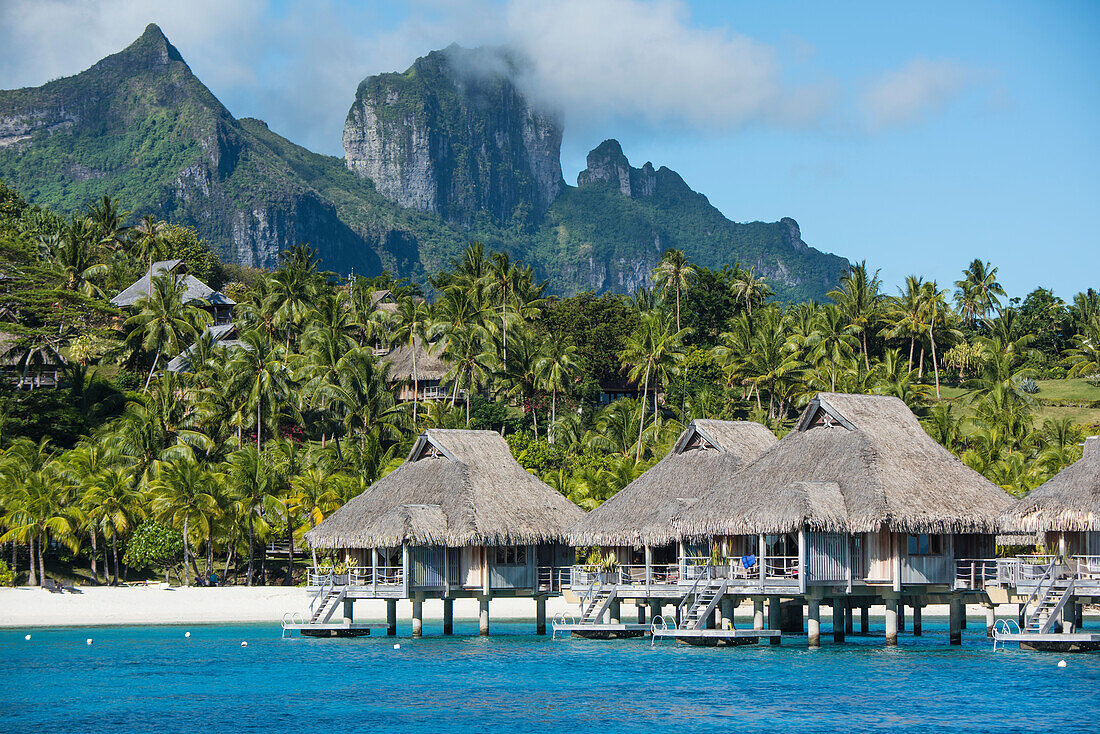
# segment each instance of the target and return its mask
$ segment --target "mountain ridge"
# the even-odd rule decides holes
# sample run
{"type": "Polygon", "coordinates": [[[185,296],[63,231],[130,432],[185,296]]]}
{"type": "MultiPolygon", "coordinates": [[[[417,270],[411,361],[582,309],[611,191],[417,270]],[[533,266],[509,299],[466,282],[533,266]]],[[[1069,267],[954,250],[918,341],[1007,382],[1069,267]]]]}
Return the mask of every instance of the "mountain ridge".
{"type": "Polygon", "coordinates": [[[343,159],[314,153],[271,131],[261,120],[234,117],[193,73],[183,57],[154,23],[133,44],[79,73],[32,88],[0,91],[0,178],[20,189],[29,200],[74,212],[102,194],[118,197],[125,208],[195,227],[224,258],[256,267],[273,267],[279,251],[303,240],[318,250],[327,269],[371,275],[384,269],[419,282],[441,269],[474,238],[526,262],[561,295],[586,290],[630,291],[646,281],[664,249],[678,246],[696,263],[712,267],[740,262],[767,276],[780,299],[820,298],[836,281],[848,261],[807,247],[795,221],[732,223],[668,167],[631,168],[618,143],[609,139],[593,150],[575,188],[563,182],[560,164],[561,125],[554,116],[529,104],[504,67],[472,79],[460,66],[486,52],[455,47],[427,54],[406,71],[367,77],[359,86],[345,125],[345,145],[352,149],[343,159]],[[405,162],[418,156],[424,164],[408,177],[405,162]]]}

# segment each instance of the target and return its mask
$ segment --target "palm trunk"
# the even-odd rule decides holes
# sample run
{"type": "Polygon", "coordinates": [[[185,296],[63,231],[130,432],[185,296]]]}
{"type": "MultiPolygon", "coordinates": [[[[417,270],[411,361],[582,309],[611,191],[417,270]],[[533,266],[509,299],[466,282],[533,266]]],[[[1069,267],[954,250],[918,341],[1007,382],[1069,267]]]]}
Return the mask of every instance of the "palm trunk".
{"type": "Polygon", "coordinates": [[[256,430],[256,444],[257,452],[261,451],[261,406],[262,404],[259,396],[257,396],[257,407],[256,430]]]}
{"type": "Polygon", "coordinates": [[[114,585],[117,586],[119,582],[119,561],[117,549],[117,534],[112,534],[112,550],[114,573],[113,577],[114,579],[114,585]]]}
{"type": "Polygon", "coordinates": [[[915,337],[911,336],[909,353],[908,360],[908,370],[911,374],[912,368],[913,357],[915,342],[915,337]]]}
{"type": "Polygon", "coordinates": [[[44,564],[44,555],[43,548],[44,534],[40,534],[37,543],[37,552],[39,575],[39,583],[40,585],[44,584],[46,574],[44,564]]]}
{"type": "Polygon", "coordinates": [[[552,399],[551,420],[551,424],[549,428],[549,441],[552,445],[555,441],[556,435],[556,386],[552,388],[552,399]]]}
{"type": "Polygon", "coordinates": [[[676,294],[676,309],[677,329],[678,333],[681,329],[680,314],[680,289],[677,283],[676,294]]]}
{"type": "Polygon", "coordinates": [[[867,370],[870,370],[868,347],[867,346],[866,329],[864,329],[861,334],[862,340],[863,351],[865,359],[865,365],[867,370]]]}
{"type": "Polygon", "coordinates": [[[90,569],[94,583],[98,584],[97,555],[96,533],[94,527],[93,527],[90,533],[91,555],[90,569]]]}
{"type": "Polygon", "coordinates": [[[249,532],[249,553],[247,571],[246,586],[252,586],[254,563],[254,524],[253,511],[250,507],[248,524],[249,532]]]}
{"type": "Polygon", "coordinates": [[[415,430],[418,410],[418,400],[419,396],[418,385],[418,375],[416,359],[415,341],[410,339],[410,351],[412,355],[412,369],[414,385],[414,392],[413,427],[415,430]]]}
{"type": "Polygon", "coordinates": [[[189,541],[188,537],[189,523],[189,517],[185,513],[183,528],[183,561],[184,587],[189,586],[190,575],[189,572],[189,541]]]}
{"type": "Polygon", "coordinates": [[[941,400],[938,366],[934,336],[934,325],[935,317],[933,316],[929,330],[935,378],[937,400],[941,400]]]}
{"type": "Polygon", "coordinates": [[[923,379],[924,361],[924,356],[925,350],[922,342],[919,357],[919,368],[918,379],[923,379]]]}
{"type": "Polygon", "coordinates": [[[643,395],[643,399],[640,406],[640,415],[638,441],[636,453],[636,462],[640,461],[640,457],[642,445],[642,436],[644,424],[645,408],[648,395],[648,383],[649,367],[647,366],[644,377],[643,395]]]}
{"type": "Polygon", "coordinates": [[[288,568],[286,577],[284,581],[284,585],[289,586],[293,585],[294,551],[294,541],[293,526],[288,517],[287,533],[288,541],[288,568]]]}
{"type": "Polygon", "coordinates": [[[155,356],[154,362],[147,377],[143,390],[143,392],[147,392],[152,376],[156,368],[159,361],[159,357],[161,353],[161,348],[158,346],[157,352],[155,356]]]}
{"type": "Polygon", "coordinates": [[[38,584],[36,568],[35,549],[35,544],[33,536],[28,542],[29,565],[28,574],[28,585],[33,586],[37,586],[38,584]]]}
{"type": "Polygon", "coordinates": [[[233,545],[234,544],[230,543],[227,552],[226,559],[223,571],[222,579],[224,583],[228,583],[228,572],[233,554],[233,545]]]}

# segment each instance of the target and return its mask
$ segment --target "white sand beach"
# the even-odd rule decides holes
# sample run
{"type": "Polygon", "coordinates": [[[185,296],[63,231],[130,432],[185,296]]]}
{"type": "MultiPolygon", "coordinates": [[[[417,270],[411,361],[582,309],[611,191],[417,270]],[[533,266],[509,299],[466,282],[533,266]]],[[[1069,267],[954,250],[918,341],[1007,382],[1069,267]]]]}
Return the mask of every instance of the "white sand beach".
{"type": "MultiPolygon", "coordinates": [[[[52,593],[36,587],[0,588],[0,627],[28,627],[249,622],[279,622],[287,612],[308,613],[312,595],[303,588],[278,586],[201,588],[193,587],[174,587],[158,585],[114,588],[106,587],[78,587],[78,593],[52,593]]],[[[534,600],[498,598],[491,601],[490,616],[499,619],[535,619],[534,600]]],[[[378,600],[364,600],[355,603],[356,618],[360,621],[385,621],[385,602],[378,600]]],[[[478,614],[477,599],[460,599],[455,602],[454,614],[457,619],[476,619],[478,614]]],[[[425,619],[442,619],[442,602],[428,600],[424,605],[425,619]]],[[[567,609],[568,605],[561,597],[548,601],[547,612],[550,617],[567,609]]],[[[411,618],[411,602],[398,601],[398,618],[404,620],[411,618]]]]}
{"type": "MultiPolygon", "coordinates": [[[[287,612],[307,613],[312,596],[304,588],[275,586],[257,587],[186,588],[157,585],[115,588],[103,587],[78,587],[79,593],[51,593],[43,589],[28,587],[0,589],[0,627],[28,627],[257,622],[279,622],[287,612]]],[[[491,601],[490,616],[496,619],[535,619],[535,602],[530,599],[495,598],[491,601]]],[[[380,600],[362,600],[354,605],[358,621],[385,621],[385,603],[380,600]]],[[[476,599],[460,599],[455,602],[455,617],[459,619],[477,619],[478,607],[476,599]]],[[[546,611],[550,619],[562,612],[577,612],[578,606],[563,597],[549,599],[546,611]]],[[[442,601],[431,600],[424,603],[425,620],[442,620],[442,601]]],[[[924,610],[927,617],[947,616],[947,606],[931,605],[924,610]]],[[[411,618],[411,602],[398,601],[399,620],[411,618]]],[[[967,609],[970,619],[984,619],[984,608],[972,605],[967,609]]],[[[998,605],[998,616],[1015,616],[1016,605],[998,605]]],[[[738,608],[738,618],[751,618],[752,607],[750,603],[738,608]]],[[[634,617],[634,609],[624,604],[624,618],[634,617]]]]}

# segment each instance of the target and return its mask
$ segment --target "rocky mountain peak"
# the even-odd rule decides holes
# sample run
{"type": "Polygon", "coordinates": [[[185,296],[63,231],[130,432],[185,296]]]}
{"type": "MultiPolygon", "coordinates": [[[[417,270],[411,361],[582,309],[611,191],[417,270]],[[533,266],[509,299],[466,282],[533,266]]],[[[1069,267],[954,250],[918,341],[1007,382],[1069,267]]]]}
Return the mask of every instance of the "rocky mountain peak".
{"type": "Polygon", "coordinates": [[[553,114],[535,107],[515,85],[516,61],[501,49],[465,49],[453,46],[420,58],[405,72],[370,76],[361,83],[346,121],[343,138],[346,166],[361,177],[370,179],[379,193],[399,205],[441,215],[447,221],[468,227],[483,216],[498,225],[532,226],[547,210],[564,187],[560,165],[561,125],[553,114]]]}
{"type": "Polygon", "coordinates": [[[631,167],[618,141],[613,139],[607,139],[589,153],[586,159],[587,168],[578,174],[578,186],[582,187],[590,184],[607,183],[616,186],[621,194],[630,198],[648,197],[653,195],[657,184],[657,177],[651,162],[646,162],[640,169],[631,167]]]}

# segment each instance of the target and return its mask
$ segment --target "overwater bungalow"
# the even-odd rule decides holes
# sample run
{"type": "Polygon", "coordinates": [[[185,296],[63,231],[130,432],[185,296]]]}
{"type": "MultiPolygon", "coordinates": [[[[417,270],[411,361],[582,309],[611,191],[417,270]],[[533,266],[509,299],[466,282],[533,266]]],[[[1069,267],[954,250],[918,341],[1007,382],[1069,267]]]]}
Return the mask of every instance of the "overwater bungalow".
{"type": "Polygon", "coordinates": [[[1006,530],[1038,536],[1045,553],[988,560],[984,567],[986,585],[1004,590],[1022,602],[1017,629],[1006,629],[997,639],[1017,642],[1026,647],[1064,651],[1100,648],[1100,634],[1082,631],[1083,605],[1100,602],[1100,437],[1091,437],[1085,440],[1082,458],[1033,491],[1005,513],[1002,519],[1006,530]]]}
{"type": "Polygon", "coordinates": [[[184,302],[197,302],[200,308],[209,312],[215,325],[228,323],[231,318],[234,301],[220,292],[212,288],[188,272],[186,263],[179,259],[154,262],[150,269],[138,280],[111,299],[111,303],[121,308],[132,308],[141,298],[152,292],[152,278],[169,274],[173,275],[186,288],[183,297],[184,302]]]}
{"type": "Polygon", "coordinates": [[[721,477],[695,503],[679,512],[673,520],[686,547],[705,548],[708,552],[683,559],[694,585],[686,592],[682,624],[701,625],[724,597],[752,598],[756,605],[755,626],[763,625],[763,601],[769,602],[769,627],[779,626],[781,599],[795,599],[799,616],[806,601],[810,645],[818,643],[820,603],[833,606],[835,638],[851,627],[851,607],[860,605],[866,626],[866,608],[873,599],[885,604],[887,644],[895,644],[902,604],[913,606],[915,632],[919,632],[921,606],[930,602],[950,602],[952,643],[959,642],[964,592],[975,602],[987,600],[980,589],[957,590],[958,560],[991,557],[1000,516],[1013,499],[931,439],[905,404],[895,397],[821,393],[809,403],[792,432],[741,470],[721,477]]]}
{"type": "Polygon", "coordinates": [[[492,431],[430,429],[418,438],[404,463],[320,523],[304,536],[315,551],[331,551],[339,557],[339,568],[315,568],[308,583],[319,592],[311,622],[300,625],[303,630],[320,629],[342,602],[345,626],[354,629],[353,602],[362,599],[386,599],[388,633],[396,632],[396,600],[409,598],[413,605],[413,636],[421,635],[423,601],[442,599],[445,635],[452,632],[454,598],[477,598],[480,602],[480,633],[488,634],[489,601],[493,596],[532,597],[536,602],[538,633],[545,633],[545,598],[561,593],[561,578],[567,574],[574,555],[565,533],[583,514],[579,507],[523,469],[514,459],[503,437],[492,431]]]}
{"type": "Polygon", "coordinates": [[[640,607],[649,601],[654,612],[664,603],[680,601],[681,547],[671,518],[722,477],[730,475],[759,456],[778,441],[766,427],[757,423],[697,419],[684,430],[669,453],[658,463],[586,516],[569,530],[572,543],[579,547],[595,547],[614,555],[615,561],[605,569],[577,565],[572,574],[572,587],[581,592],[591,590],[595,604],[585,604],[586,622],[600,621],[609,613],[608,624],[619,625],[619,601],[630,598],[640,607]]]}

